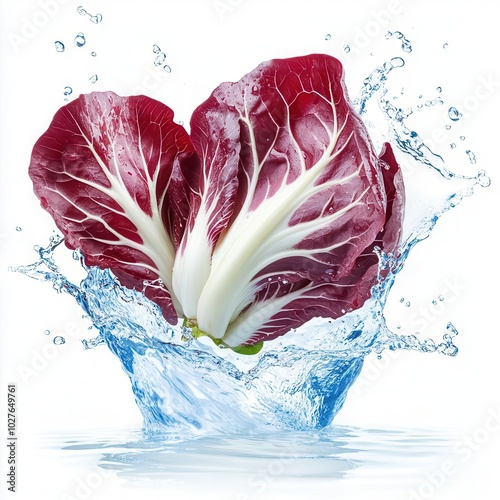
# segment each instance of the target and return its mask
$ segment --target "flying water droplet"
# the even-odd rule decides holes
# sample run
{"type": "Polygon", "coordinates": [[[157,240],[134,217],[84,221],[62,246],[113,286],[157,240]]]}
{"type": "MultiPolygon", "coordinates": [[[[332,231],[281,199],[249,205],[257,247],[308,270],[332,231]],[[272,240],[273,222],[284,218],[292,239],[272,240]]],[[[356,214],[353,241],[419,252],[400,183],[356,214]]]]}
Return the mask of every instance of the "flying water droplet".
{"type": "Polygon", "coordinates": [[[155,58],[154,65],[157,66],[161,66],[164,62],[166,58],[166,57],[165,53],[161,53],[155,58]]]}
{"type": "Polygon", "coordinates": [[[458,121],[462,116],[462,115],[458,110],[457,108],[452,106],[452,107],[449,108],[448,113],[448,117],[453,121],[458,121]]]}
{"type": "Polygon", "coordinates": [[[65,45],[60,41],[56,41],[55,43],[55,47],[57,52],[64,52],[65,48],[65,45]]]}
{"type": "Polygon", "coordinates": [[[161,50],[159,46],[155,44],[154,46],[153,44],[153,53],[158,54],[162,51],[161,50]]]}
{"type": "Polygon", "coordinates": [[[449,43],[444,43],[443,45],[443,49],[447,49],[449,45],[447,44],[449,43]]]}
{"type": "Polygon", "coordinates": [[[408,52],[408,53],[412,52],[412,47],[410,41],[399,31],[391,32],[389,31],[386,35],[386,39],[393,39],[395,38],[400,40],[401,42],[401,48],[404,52],[408,52]]]}
{"type": "Polygon", "coordinates": [[[55,338],[54,336],[53,343],[56,345],[63,345],[65,342],[65,338],[61,336],[56,336],[55,338]]]}
{"type": "Polygon", "coordinates": [[[93,57],[97,57],[95,56],[97,55],[95,51],[93,51],[92,53],[91,51],[91,56],[93,57]]]}
{"type": "Polygon", "coordinates": [[[325,40],[328,41],[331,39],[331,34],[326,34],[325,36],[325,40]]]}
{"type": "Polygon", "coordinates": [[[343,48],[343,49],[345,53],[349,53],[351,49],[349,45],[347,44],[345,44],[343,48]]]}
{"type": "Polygon", "coordinates": [[[411,305],[411,303],[412,302],[408,301],[405,303],[405,307],[409,308],[411,305]]]}
{"type": "Polygon", "coordinates": [[[85,16],[83,15],[88,15],[90,19],[90,21],[96,24],[100,23],[102,20],[102,16],[99,12],[95,15],[93,15],[84,9],[83,6],[79,6],[78,8],[77,6],[77,11],[80,15],[85,16]]]}
{"type": "Polygon", "coordinates": [[[81,32],[79,32],[75,37],[74,41],[77,47],[81,47],[85,45],[86,41],[85,35],[81,32]]]}
{"type": "Polygon", "coordinates": [[[168,73],[171,73],[172,70],[170,66],[169,65],[165,65],[163,68],[164,71],[168,73]]]}
{"type": "Polygon", "coordinates": [[[469,149],[465,151],[467,152],[466,153],[469,158],[470,163],[472,164],[476,164],[476,158],[474,153],[469,149]]]}
{"type": "Polygon", "coordinates": [[[93,84],[95,84],[96,83],[98,79],[98,75],[96,74],[93,75],[93,76],[89,78],[89,81],[93,84]]]}
{"type": "Polygon", "coordinates": [[[63,92],[65,96],[67,96],[71,94],[72,94],[73,90],[70,86],[65,86],[63,92]]]}
{"type": "Polygon", "coordinates": [[[451,143],[450,146],[451,149],[455,149],[456,148],[456,144],[455,143],[451,143]]]}
{"type": "Polygon", "coordinates": [[[21,232],[22,231],[22,227],[18,226],[17,225],[15,229],[17,232],[21,232]]]}
{"type": "Polygon", "coordinates": [[[486,187],[490,186],[491,182],[490,178],[487,176],[485,171],[481,169],[478,173],[476,178],[478,183],[481,187],[486,187]]]}
{"type": "Polygon", "coordinates": [[[442,92],[442,87],[438,86],[436,89],[437,92],[440,93],[442,92]]]}
{"type": "Polygon", "coordinates": [[[99,13],[98,13],[95,15],[90,17],[91,22],[94,22],[92,23],[97,24],[101,22],[102,20],[102,15],[99,13]]]}

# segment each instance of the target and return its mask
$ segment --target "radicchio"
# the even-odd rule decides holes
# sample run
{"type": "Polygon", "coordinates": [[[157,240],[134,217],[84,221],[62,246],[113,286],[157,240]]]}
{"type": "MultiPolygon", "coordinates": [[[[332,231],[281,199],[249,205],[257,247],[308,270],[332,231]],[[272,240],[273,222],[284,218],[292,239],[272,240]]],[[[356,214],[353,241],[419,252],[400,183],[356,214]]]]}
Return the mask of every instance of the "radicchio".
{"type": "Polygon", "coordinates": [[[315,317],[336,318],[363,305],[376,281],[378,269],[375,246],[387,253],[398,252],[405,200],[402,176],[389,143],[377,157],[364,125],[348,100],[340,61],[322,54],[265,62],[236,83],[222,83],[191,117],[191,135],[173,121],[173,112],[166,106],[145,96],[119,97],[111,92],[85,94],[59,110],[50,127],[35,145],[29,170],[36,193],[57,224],[70,248],[82,248],[87,264],[111,269],[125,286],[143,290],[148,297],[159,304],[167,320],[173,324],[181,317],[193,328],[232,348],[275,338],[315,317]]]}

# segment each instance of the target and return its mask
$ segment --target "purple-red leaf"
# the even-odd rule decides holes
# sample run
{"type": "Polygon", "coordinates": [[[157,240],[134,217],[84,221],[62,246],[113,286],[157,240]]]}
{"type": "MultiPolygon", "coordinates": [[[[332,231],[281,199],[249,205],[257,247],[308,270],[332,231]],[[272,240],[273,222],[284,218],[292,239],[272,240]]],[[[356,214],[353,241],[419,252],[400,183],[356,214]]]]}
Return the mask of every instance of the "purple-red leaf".
{"type": "Polygon", "coordinates": [[[181,126],[173,123],[173,111],[161,103],[144,96],[120,97],[111,92],[83,95],[58,111],[46,133],[35,144],[29,169],[36,195],[40,198],[41,204],[52,216],[65,238],[66,246],[83,250],[86,264],[111,269],[126,286],[139,289],[162,306],[165,317],[175,323],[179,306],[171,295],[171,271],[176,250],[182,237],[189,208],[188,190],[180,170],[180,162],[193,162],[193,149],[189,136],[181,126]]]}

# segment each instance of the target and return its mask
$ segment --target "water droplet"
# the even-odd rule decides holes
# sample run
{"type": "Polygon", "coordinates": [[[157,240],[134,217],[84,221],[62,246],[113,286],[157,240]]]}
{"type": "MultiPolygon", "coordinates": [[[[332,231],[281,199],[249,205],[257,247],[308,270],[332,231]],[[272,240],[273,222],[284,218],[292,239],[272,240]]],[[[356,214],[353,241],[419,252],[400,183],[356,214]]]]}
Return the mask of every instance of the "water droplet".
{"type": "Polygon", "coordinates": [[[92,23],[97,24],[101,22],[102,20],[102,15],[99,13],[98,13],[95,15],[90,17],[91,22],[94,22],[92,23]]]}
{"type": "Polygon", "coordinates": [[[405,62],[403,58],[399,57],[395,57],[390,60],[390,61],[392,64],[392,65],[394,68],[399,67],[403,67],[405,64],[405,62]]]}
{"type": "Polygon", "coordinates": [[[66,96],[70,95],[73,91],[73,89],[69,86],[65,86],[63,90],[63,94],[66,96]]]}
{"type": "Polygon", "coordinates": [[[98,79],[98,75],[96,74],[93,75],[93,76],[89,78],[89,81],[93,84],[95,84],[96,83],[98,79]]]}
{"type": "Polygon", "coordinates": [[[452,107],[449,108],[448,113],[448,117],[453,121],[458,121],[462,116],[462,115],[458,110],[457,108],[452,106],[452,107]]]}
{"type": "Polygon", "coordinates": [[[179,125],[183,126],[184,125],[184,121],[182,120],[181,120],[177,123],[179,123],[179,125]]]}
{"type": "Polygon", "coordinates": [[[438,86],[436,89],[437,92],[440,93],[442,92],[442,87],[438,86]]]}
{"type": "Polygon", "coordinates": [[[162,51],[161,50],[159,46],[155,44],[153,46],[153,53],[158,54],[162,51]]]}
{"type": "Polygon", "coordinates": [[[408,309],[411,305],[411,302],[409,301],[408,300],[405,304],[405,305],[408,309]]]}
{"type": "Polygon", "coordinates": [[[439,301],[443,302],[445,299],[444,295],[439,295],[438,297],[439,301]]]}
{"type": "Polygon", "coordinates": [[[161,66],[164,62],[166,58],[166,54],[165,53],[161,53],[155,58],[154,65],[157,66],[161,66]]]}
{"type": "Polygon", "coordinates": [[[386,35],[386,39],[393,39],[395,38],[400,40],[401,42],[401,48],[404,52],[408,52],[408,53],[412,52],[412,47],[410,41],[399,31],[391,32],[389,31],[386,35]]]}
{"type": "Polygon", "coordinates": [[[95,56],[97,55],[95,51],[93,51],[92,53],[91,51],[91,56],[93,57],[97,57],[95,56]]]}
{"type": "Polygon", "coordinates": [[[405,301],[404,297],[401,297],[399,301],[401,303],[403,303],[405,301]]]}
{"type": "Polygon", "coordinates": [[[345,53],[349,53],[351,49],[349,45],[347,44],[345,44],[343,48],[343,49],[345,53]]]}
{"type": "Polygon", "coordinates": [[[466,137],[462,135],[461,137],[460,135],[460,139],[463,141],[464,141],[466,137]]]}
{"type": "Polygon", "coordinates": [[[257,94],[259,89],[260,88],[256,85],[253,85],[251,90],[252,94],[257,94]]]}
{"type": "Polygon", "coordinates": [[[56,345],[63,345],[65,342],[65,338],[61,336],[56,336],[55,338],[54,336],[53,343],[56,345]]]}
{"type": "Polygon", "coordinates": [[[77,47],[81,47],[85,45],[86,41],[85,35],[81,32],[79,32],[75,37],[74,41],[77,47]]]}
{"type": "Polygon", "coordinates": [[[443,49],[447,49],[449,45],[447,44],[449,43],[444,43],[443,45],[443,49]]]}
{"type": "Polygon", "coordinates": [[[43,334],[48,336],[49,335],[51,334],[50,330],[47,329],[43,331],[43,334]]]}
{"type": "Polygon", "coordinates": [[[165,65],[163,68],[164,71],[168,73],[171,73],[172,70],[170,66],[169,65],[165,65]]]}
{"type": "Polygon", "coordinates": [[[328,41],[331,39],[331,34],[326,34],[325,36],[325,40],[328,41]]]}
{"type": "Polygon", "coordinates": [[[87,11],[82,7],[84,6],[78,6],[77,8],[77,12],[81,15],[86,15],[87,13],[87,11]]]}
{"type": "Polygon", "coordinates": [[[474,153],[469,149],[467,150],[466,151],[467,156],[468,155],[470,163],[472,164],[476,164],[476,158],[474,153]]]}
{"type": "Polygon", "coordinates": [[[446,125],[445,128],[446,130],[450,130],[451,129],[451,125],[446,125]]]}
{"type": "Polygon", "coordinates": [[[18,226],[17,225],[15,229],[17,232],[21,232],[22,231],[22,227],[18,226]]]}
{"type": "Polygon", "coordinates": [[[477,177],[477,181],[481,187],[487,187],[491,184],[491,180],[490,179],[486,174],[484,170],[480,170],[478,173],[477,177]]]}
{"type": "Polygon", "coordinates": [[[455,149],[456,148],[456,144],[455,143],[451,143],[450,146],[451,149],[455,149]]]}
{"type": "Polygon", "coordinates": [[[65,48],[64,44],[60,41],[56,41],[55,43],[55,47],[57,52],[64,52],[65,48]]]}

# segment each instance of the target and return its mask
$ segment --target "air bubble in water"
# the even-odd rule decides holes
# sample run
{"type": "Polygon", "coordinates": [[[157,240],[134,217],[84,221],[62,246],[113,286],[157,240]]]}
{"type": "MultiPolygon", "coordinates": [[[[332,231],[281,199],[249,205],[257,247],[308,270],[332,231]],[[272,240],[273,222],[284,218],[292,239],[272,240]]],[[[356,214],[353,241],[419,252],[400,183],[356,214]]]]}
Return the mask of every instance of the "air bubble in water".
{"type": "Polygon", "coordinates": [[[73,90],[70,86],[66,86],[65,88],[64,86],[63,92],[65,96],[66,96],[70,95],[73,91],[73,90]]]}
{"type": "Polygon", "coordinates": [[[96,74],[93,75],[93,76],[89,78],[89,81],[93,84],[95,84],[96,83],[98,79],[98,75],[96,74]]]}
{"type": "Polygon", "coordinates": [[[64,44],[60,41],[56,41],[55,43],[55,47],[57,52],[64,52],[65,48],[64,44]]]}
{"type": "Polygon", "coordinates": [[[56,336],[55,338],[54,336],[53,343],[56,345],[63,345],[65,342],[65,338],[61,336],[56,336]]]}
{"type": "Polygon", "coordinates": [[[449,108],[448,113],[448,117],[453,121],[458,121],[462,116],[462,115],[458,110],[457,108],[452,106],[452,107],[449,108]]]}
{"type": "Polygon", "coordinates": [[[470,163],[472,164],[476,164],[476,158],[474,153],[469,149],[465,151],[467,152],[466,153],[469,158],[470,163]]]}
{"type": "Polygon", "coordinates": [[[81,32],[79,32],[75,37],[74,41],[77,47],[81,47],[85,45],[86,41],[85,35],[81,32]]]}

